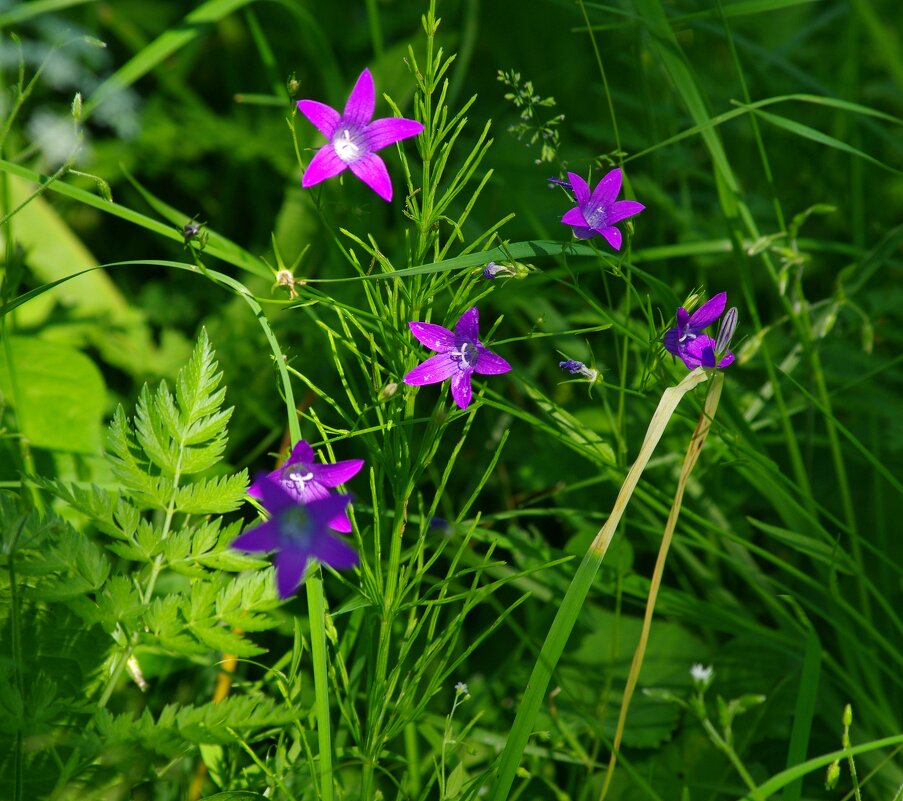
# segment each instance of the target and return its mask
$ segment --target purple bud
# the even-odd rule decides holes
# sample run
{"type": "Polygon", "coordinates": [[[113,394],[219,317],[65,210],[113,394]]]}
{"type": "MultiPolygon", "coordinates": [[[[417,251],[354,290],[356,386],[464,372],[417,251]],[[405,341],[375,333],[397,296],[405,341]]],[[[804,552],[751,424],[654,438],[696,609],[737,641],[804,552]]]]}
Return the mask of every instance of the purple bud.
{"type": "Polygon", "coordinates": [[[714,349],[715,353],[722,354],[728,350],[731,340],[735,332],[738,320],[738,311],[736,307],[732,307],[727,310],[722,318],[714,349]]]}

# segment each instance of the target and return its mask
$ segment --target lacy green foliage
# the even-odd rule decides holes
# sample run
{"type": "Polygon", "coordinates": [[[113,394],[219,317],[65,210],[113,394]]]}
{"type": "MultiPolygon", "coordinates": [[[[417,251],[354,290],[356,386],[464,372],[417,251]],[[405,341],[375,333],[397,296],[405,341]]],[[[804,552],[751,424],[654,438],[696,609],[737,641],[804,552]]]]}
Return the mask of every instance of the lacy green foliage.
{"type": "Polygon", "coordinates": [[[23,797],[38,797],[56,786],[86,792],[115,776],[139,783],[158,760],[184,756],[200,743],[225,744],[264,728],[289,723],[297,714],[264,696],[236,695],[221,703],[169,704],[154,691],[155,677],[142,677],[142,661],[151,658],[154,673],[169,673],[190,658],[214,664],[216,651],[251,658],[266,650],[250,642],[242,632],[270,630],[277,622],[271,611],[278,605],[269,571],[254,570],[266,563],[229,549],[242,524],[212,516],[237,509],[244,497],[248,481],[245,471],[233,476],[206,476],[223,457],[231,409],[224,409],[225,391],[207,335],[202,331],[192,357],[176,379],[174,392],[165,384],[141,390],[133,420],[119,406],[110,427],[110,460],[119,490],[34,478],[34,485],[52,494],[82,522],[81,530],[51,511],[41,515],[22,500],[0,494],[0,706],[0,797],[15,797],[14,784],[21,775],[23,797]],[[150,691],[149,701],[118,714],[126,675],[150,691]]]}
{"type": "Polygon", "coordinates": [[[519,111],[519,122],[507,129],[520,140],[527,138],[527,147],[540,143],[541,147],[540,156],[535,163],[553,162],[556,157],[560,142],[557,128],[566,118],[561,114],[544,119],[537,113],[539,109],[555,107],[556,102],[553,96],[544,98],[535,92],[531,81],[521,82],[521,76],[519,72],[512,70],[508,72],[499,69],[497,79],[512,90],[504,95],[505,99],[511,102],[519,111]]]}

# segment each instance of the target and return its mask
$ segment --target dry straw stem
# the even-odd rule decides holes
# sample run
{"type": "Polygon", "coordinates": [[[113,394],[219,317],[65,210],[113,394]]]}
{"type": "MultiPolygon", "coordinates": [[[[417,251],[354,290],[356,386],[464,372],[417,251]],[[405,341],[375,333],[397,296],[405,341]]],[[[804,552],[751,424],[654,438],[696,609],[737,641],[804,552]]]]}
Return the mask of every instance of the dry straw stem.
{"type": "MultiPolygon", "coordinates": [[[[629,707],[643,662],[648,641],[654,611],[667,557],[679,514],[687,482],[697,462],[710,429],[720,398],[723,385],[723,373],[717,372],[714,377],[706,397],[705,403],[685,456],[651,581],[642,630],[634,655],[624,692],[608,768],[599,801],[604,801],[612,779],[625,726],[629,707]]],[[[596,539],[602,538],[603,530],[596,539]]],[[[607,548],[607,541],[603,547],[607,548]]]]}
{"type": "MultiPolygon", "coordinates": [[[[608,520],[594,539],[576,572],[560,606],[535,664],[499,763],[497,778],[490,801],[504,801],[508,798],[518,767],[554,670],[559,660],[623,514],[642,475],[670,419],[684,395],[710,377],[710,372],[700,367],[691,372],[677,385],[665,390],[651,420],[637,458],[624,481],[608,520]]],[[[716,394],[720,394],[721,373],[714,373],[720,383],[716,394]]]]}

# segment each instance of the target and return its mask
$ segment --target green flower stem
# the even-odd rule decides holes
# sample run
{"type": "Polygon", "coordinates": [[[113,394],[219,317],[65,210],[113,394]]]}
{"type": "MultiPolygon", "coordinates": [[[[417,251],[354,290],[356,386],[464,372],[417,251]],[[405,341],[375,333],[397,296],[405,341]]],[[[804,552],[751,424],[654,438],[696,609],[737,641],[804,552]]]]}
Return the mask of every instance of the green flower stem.
{"type": "Polygon", "coordinates": [[[334,781],[332,761],[332,755],[325,628],[325,607],[321,575],[318,573],[307,578],[306,584],[309,612],[311,647],[313,664],[315,699],[315,709],[319,750],[320,774],[320,800],[325,801],[332,801],[334,794],[334,781]]]}
{"type": "Polygon", "coordinates": [[[515,775],[553,672],[559,660],[601,563],[613,538],[626,507],[671,417],[685,394],[709,378],[709,374],[700,367],[686,376],[678,385],[666,389],[651,420],[637,458],[624,480],[610,516],[591,544],[568,588],[537,659],[500,760],[490,801],[504,801],[508,799],[515,775]]]}
{"type": "Polygon", "coordinates": [[[709,719],[705,717],[701,722],[706,732],[715,746],[725,754],[750,791],[750,797],[756,801],[764,801],[764,796],[747,770],[734,749],[719,733],[709,719]]]}
{"type": "MultiPolygon", "coordinates": [[[[24,708],[25,694],[21,673],[22,667],[20,612],[15,563],[17,543],[27,521],[27,516],[23,515],[19,528],[12,540],[8,560],[8,572],[10,592],[10,633],[12,656],[12,673],[16,692],[24,708]]],[[[22,801],[24,790],[24,734],[21,728],[16,731],[13,763],[13,801],[22,801]]]]}

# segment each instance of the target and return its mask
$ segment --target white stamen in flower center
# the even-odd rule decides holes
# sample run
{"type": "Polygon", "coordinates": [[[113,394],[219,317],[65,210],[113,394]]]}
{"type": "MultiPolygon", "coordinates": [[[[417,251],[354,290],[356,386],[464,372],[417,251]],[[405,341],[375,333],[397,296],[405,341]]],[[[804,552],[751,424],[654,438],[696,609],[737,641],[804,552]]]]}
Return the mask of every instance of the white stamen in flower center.
{"type": "Polygon", "coordinates": [[[588,209],[583,209],[585,218],[590,228],[600,228],[607,227],[607,209],[603,206],[596,206],[588,209]]]}
{"type": "Polygon", "coordinates": [[[474,367],[478,358],[478,350],[474,344],[467,342],[462,342],[459,348],[455,348],[450,352],[450,356],[458,362],[459,369],[466,369],[474,367]]]}
{"type": "Polygon", "coordinates": [[[306,482],[310,481],[313,477],[313,473],[309,470],[303,473],[298,471],[293,471],[289,473],[287,477],[296,487],[299,492],[303,492],[306,482]]]}
{"type": "Polygon", "coordinates": [[[361,148],[357,141],[352,139],[352,135],[350,130],[346,128],[342,130],[341,135],[336,137],[333,141],[333,146],[338,157],[346,163],[354,161],[359,158],[361,148]]]}

